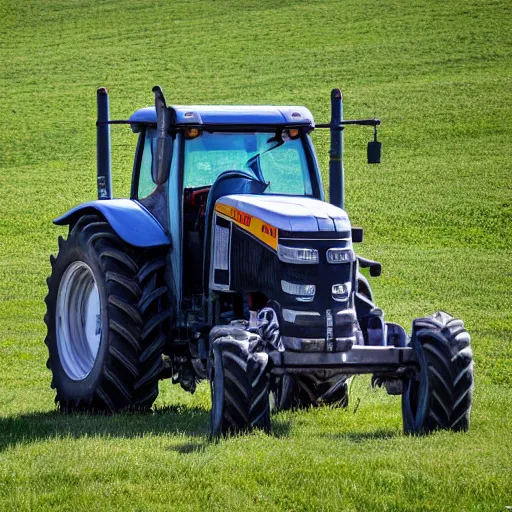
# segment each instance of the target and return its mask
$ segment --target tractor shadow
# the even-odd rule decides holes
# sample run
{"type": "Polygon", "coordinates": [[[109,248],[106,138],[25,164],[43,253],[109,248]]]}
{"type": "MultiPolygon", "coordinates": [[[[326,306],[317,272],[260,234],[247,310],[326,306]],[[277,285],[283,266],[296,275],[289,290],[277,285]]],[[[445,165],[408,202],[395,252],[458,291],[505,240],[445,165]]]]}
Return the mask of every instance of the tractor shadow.
{"type": "MultiPolygon", "coordinates": [[[[0,418],[0,453],[9,448],[34,442],[64,438],[79,439],[85,437],[115,437],[127,439],[138,438],[149,435],[176,435],[194,438],[191,440],[168,448],[184,454],[205,450],[209,445],[223,441],[209,438],[209,412],[203,408],[180,405],[171,405],[146,413],[133,413],[129,412],[112,415],[79,413],[66,415],[58,411],[32,413],[0,418]]],[[[272,437],[286,437],[290,430],[290,422],[272,419],[272,437]]]]}
{"type": "MultiPolygon", "coordinates": [[[[187,454],[201,452],[205,451],[210,446],[220,444],[231,437],[243,437],[248,435],[252,435],[252,433],[242,432],[232,436],[209,438],[205,440],[198,439],[189,441],[179,444],[170,446],[169,450],[175,451],[182,454],[187,454]]],[[[289,420],[283,420],[273,417],[271,420],[271,430],[266,436],[276,438],[283,438],[289,436],[292,422],[289,420]]]]}
{"type": "Polygon", "coordinates": [[[121,413],[116,415],[79,413],[66,415],[58,411],[32,413],[0,418],[0,452],[16,445],[59,438],[107,437],[132,438],[142,437],[146,435],[175,434],[191,437],[208,438],[208,412],[203,408],[178,405],[157,408],[154,412],[142,413],[121,413]]]}

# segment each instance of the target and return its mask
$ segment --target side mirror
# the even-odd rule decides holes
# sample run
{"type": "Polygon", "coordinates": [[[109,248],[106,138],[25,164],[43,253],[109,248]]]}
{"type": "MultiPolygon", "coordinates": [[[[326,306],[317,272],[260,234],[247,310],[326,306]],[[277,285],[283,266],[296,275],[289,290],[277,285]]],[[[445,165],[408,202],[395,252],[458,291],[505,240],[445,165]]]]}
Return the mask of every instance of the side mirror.
{"type": "Polygon", "coordinates": [[[367,154],[367,160],[368,164],[381,164],[382,143],[377,140],[377,128],[374,124],[374,140],[369,142],[368,141],[367,154]]]}
{"type": "Polygon", "coordinates": [[[364,235],[363,228],[359,227],[352,227],[351,230],[352,243],[362,243],[363,241],[364,235]]]}
{"type": "Polygon", "coordinates": [[[171,126],[171,114],[167,107],[165,98],[162,90],[159,85],[152,88],[155,96],[155,105],[157,120],[157,132],[156,143],[154,147],[152,165],[152,177],[154,182],[158,185],[164,184],[168,179],[172,155],[173,142],[172,138],[169,134],[169,130],[171,126]]]}

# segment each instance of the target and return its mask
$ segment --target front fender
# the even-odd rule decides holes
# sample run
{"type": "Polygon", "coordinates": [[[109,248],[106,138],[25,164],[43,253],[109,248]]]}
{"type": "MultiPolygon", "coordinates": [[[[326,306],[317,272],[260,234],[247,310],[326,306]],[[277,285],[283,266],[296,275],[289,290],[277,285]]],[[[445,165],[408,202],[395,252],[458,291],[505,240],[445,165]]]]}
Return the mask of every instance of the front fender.
{"type": "Polygon", "coordinates": [[[372,302],[373,302],[373,294],[369,283],[366,277],[362,273],[358,271],[357,274],[357,280],[359,285],[358,288],[358,292],[363,294],[365,296],[372,302]]]}
{"type": "Polygon", "coordinates": [[[162,226],[149,211],[136,201],[128,199],[112,199],[91,201],[77,206],[70,210],[62,216],[57,218],[53,222],[57,225],[69,225],[73,226],[80,217],[87,214],[99,212],[111,226],[120,238],[130,245],[138,247],[150,247],[170,245],[170,241],[162,226]]]}

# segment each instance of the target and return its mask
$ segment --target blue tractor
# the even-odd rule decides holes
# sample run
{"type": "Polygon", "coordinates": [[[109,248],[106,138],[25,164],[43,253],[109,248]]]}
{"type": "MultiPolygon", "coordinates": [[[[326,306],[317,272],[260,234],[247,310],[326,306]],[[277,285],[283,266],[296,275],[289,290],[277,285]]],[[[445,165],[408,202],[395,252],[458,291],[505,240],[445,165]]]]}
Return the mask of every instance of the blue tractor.
{"type": "Polygon", "coordinates": [[[352,227],[344,206],[343,164],[343,129],[348,125],[373,125],[374,140],[368,143],[368,163],[380,162],[381,145],[377,140],[378,119],[343,120],[341,91],[331,92],[331,121],[316,125],[308,108],[293,106],[168,106],[159,86],[154,88],[155,107],[139,109],[127,120],[110,120],[107,90],[98,89],[97,154],[98,200],[81,204],[54,221],[70,227],[67,239],[59,238],[59,255],[52,257],[46,304],[48,363],[58,406],[64,411],[118,411],[150,408],[157,396],[159,379],[168,378],[193,393],[199,380],[208,379],[211,387],[210,432],[214,436],[259,428],[269,431],[271,411],[328,404],[344,406],[348,403],[347,381],[351,375],[368,373],[391,394],[402,395],[404,432],[423,433],[438,429],[465,430],[469,427],[473,388],[473,365],[470,338],[462,322],[443,312],[414,320],[410,335],[399,325],[385,321],[383,311],[375,306],[370,285],[359,269],[368,267],[371,277],[380,275],[381,265],[357,255],[353,244],[362,241],[363,229],[352,227]],[[110,128],[111,124],[129,124],[137,137],[130,199],[112,199],[110,152],[110,128]],[[320,128],[330,129],[331,143],[329,169],[330,202],[325,202],[321,176],[310,134],[320,128]]]}

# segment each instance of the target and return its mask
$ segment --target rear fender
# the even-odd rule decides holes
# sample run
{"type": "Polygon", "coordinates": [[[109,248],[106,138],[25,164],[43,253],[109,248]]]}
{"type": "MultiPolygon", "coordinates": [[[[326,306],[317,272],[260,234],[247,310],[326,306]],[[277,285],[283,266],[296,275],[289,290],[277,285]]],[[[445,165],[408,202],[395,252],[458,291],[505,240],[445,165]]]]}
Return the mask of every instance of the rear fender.
{"type": "Polygon", "coordinates": [[[100,213],[111,226],[120,238],[130,245],[137,247],[150,247],[170,245],[170,241],[162,226],[149,211],[136,201],[128,199],[112,199],[91,201],[77,206],[70,210],[62,216],[57,218],[53,222],[57,225],[74,225],[81,216],[88,214],[100,213]]]}

